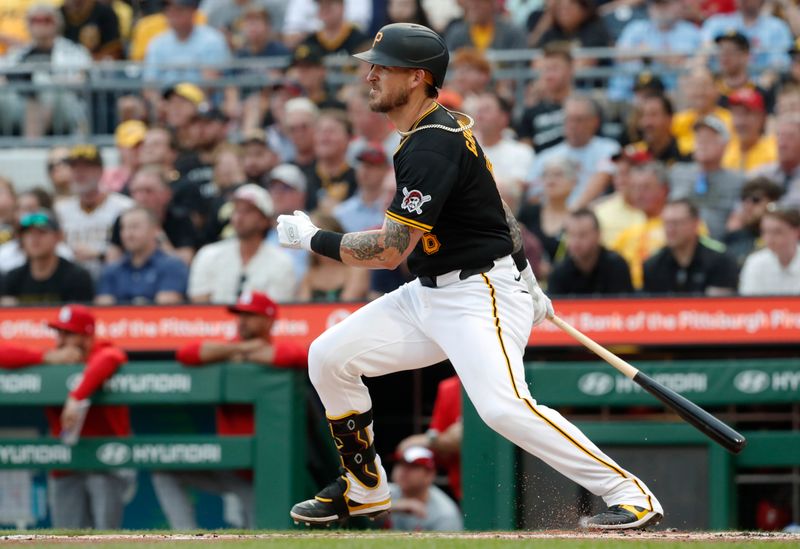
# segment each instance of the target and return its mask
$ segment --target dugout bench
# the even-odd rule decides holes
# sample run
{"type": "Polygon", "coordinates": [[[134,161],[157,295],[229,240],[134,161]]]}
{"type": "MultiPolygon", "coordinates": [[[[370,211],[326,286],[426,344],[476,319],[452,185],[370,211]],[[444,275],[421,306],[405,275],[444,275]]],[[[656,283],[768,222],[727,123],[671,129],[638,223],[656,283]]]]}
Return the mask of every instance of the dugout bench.
{"type": "MultiPolygon", "coordinates": [[[[634,417],[630,419],[607,421],[576,421],[577,425],[599,446],[616,458],[615,450],[634,448],[650,453],[650,458],[676,450],[694,448],[707,452],[700,462],[705,464],[706,486],[691,485],[689,470],[685,477],[667,479],[678,484],[685,484],[685,491],[691,496],[705,498],[707,528],[718,530],[734,528],[736,507],[735,475],[740,469],[763,467],[800,467],[800,430],[744,431],[749,445],[736,457],[676,417],[675,421],[655,421],[634,417]]],[[[639,369],[709,410],[724,405],[749,404],[783,404],[800,402],[800,359],[636,362],[639,369]]],[[[521,473],[522,452],[509,442],[492,431],[482,422],[468,399],[464,398],[464,441],[462,449],[463,507],[466,528],[470,530],[512,530],[519,527],[522,504],[520,477],[531,477],[521,473]]],[[[657,400],[603,362],[526,363],[526,375],[532,394],[539,403],[555,408],[662,406],[657,400]]],[[[636,473],[637,469],[624,457],[620,464],[636,473]]],[[[536,478],[526,478],[527,489],[535,490],[536,478]]],[[[644,478],[658,497],[660,486],[644,478]]],[[[670,507],[663,501],[669,519],[670,507]]]]}
{"type": "MultiPolygon", "coordinates": [[[[52,438],[0,439],[0,469],[95,470],[122,468],[157,470],[196,470],[253,469],[254,477],[256,527],[262,529],[285,529],[293,525],[288,513],[292,505],[307,495],[306,444],[306,372],[285,369],[272,369],[250,364],[214,365],[192,368],[183,367],[174,362],[144,362],[125,364],[93,398],[93,404],[150,405],[213,405],[231,403],[249,403],[254,405],[255,433],[253,437],[227,437],[177,434],[106,439],[94,438],[80,440],[75,446],[69,447],[52,438]]],[[[54,365],[12,370],[0,370],[0,407],[61,405],[84,367],[54,365]]]]}

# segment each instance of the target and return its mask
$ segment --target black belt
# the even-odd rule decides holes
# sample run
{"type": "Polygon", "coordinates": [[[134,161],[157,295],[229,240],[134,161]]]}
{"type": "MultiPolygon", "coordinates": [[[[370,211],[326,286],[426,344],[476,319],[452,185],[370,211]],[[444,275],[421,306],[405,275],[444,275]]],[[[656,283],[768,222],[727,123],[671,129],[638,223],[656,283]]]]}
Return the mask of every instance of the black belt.
{"type": "MultiPolygon", "coordinates": [[[[459,276],[460,281],[475,275],[487,272],[494,267],[494,262],[482,267],[470,269],[464,269],[460,271],[459,276]]],[[[430,288],[437,288],[437,279],[439,275],[433,276],[423,276],[418,277],[421,285],[430,288]]]]}

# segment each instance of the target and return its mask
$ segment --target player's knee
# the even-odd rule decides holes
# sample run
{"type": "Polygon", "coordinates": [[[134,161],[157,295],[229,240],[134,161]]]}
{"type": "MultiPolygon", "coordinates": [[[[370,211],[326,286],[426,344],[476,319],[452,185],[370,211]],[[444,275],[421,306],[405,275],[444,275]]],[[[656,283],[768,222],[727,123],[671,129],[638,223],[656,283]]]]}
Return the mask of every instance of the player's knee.
{"type": "Polygon", "coordinates": [[[309,349],[308,360],[308,366],[309,378],[312,384],[317,387],[336,373],[337,363],[329,347],[323,338],[318,338],[312,342],[309,349]]]}

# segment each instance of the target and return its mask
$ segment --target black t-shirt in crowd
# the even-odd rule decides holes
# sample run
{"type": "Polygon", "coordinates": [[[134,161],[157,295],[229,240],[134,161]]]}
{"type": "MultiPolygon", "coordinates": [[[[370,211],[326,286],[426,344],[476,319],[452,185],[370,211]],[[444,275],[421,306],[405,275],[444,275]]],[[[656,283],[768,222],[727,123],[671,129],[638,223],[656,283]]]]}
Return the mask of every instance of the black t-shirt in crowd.
{"type": "Polygon", "coordinates": [[[44,280],[36,280],[32,278],[28,263],[8,272],[3,282],[2,295],[16,297],[20,304],[57,304],[69,302],[91,302],[94,297],[94,286],[91,276],[88,271],[60,257],[58,265],[51,278],[44,280]]]}
{"type": "Polygon", "coordinates": [[[708,287],[723,288],[728,288],[735,291],[738,285],[738,270],[735,258],[729,254],[716,251],[698,242],[693,258],[687,267],[680,266],[675,259],[669,248],[665,247],[646,260],[643,267],[644,275],[644,291],[651,293],[685,293],[704,294],[708,287]]]}
{"type": "MultiPolygon", "coordinates": [[[[397,191],[386,214],[390,219],[424,231],[424,235],[408,258],[409,271],[414,275],[434,276],[460,269],[474,269],[488,266],[494,260],[512,253],[512,243],[501,200],[491,170],[491,165],[470,131],[451,132],[429,127],[403,138],[394,157],[397,191]]],[[[460,125],[449,112],[437,103],[414,124],[412,129],[431,124],[438,124],[457,129],[460,125]]]]}
{"type": "Polygon", "coordinates": [[[303,43],[320,51],[325,55],[350,55],[363,51],[369,47],[368,37],[355,26],[351,24],[345,24],[347,25],[343,32],[334,40],[327,40],[321,31],[310,35],[305,39],[303,43]]]}
{"type": "MultiPolygon", "coordinates": [[[[169,207],[166,213],[161,227],[173,248],[181,248],[188,247],[197,248],[199,244],[196,231],[188,214],[182,210],[177,208],[169,207]]],[[[111,243],[121,248],[122,244],[120,234],[120,216],[115,220],[112,230],[111,243]]]]}
{"type": "Polygon", "coordinates": [[[315,163],[301,168],[307,180],[306,203],[306,211],[314,211],[320,202],[327,196],[337,202],[341,202],[350,197],[355,193],[357,186],[355,171],[350,165],[343,164],[339,172],[329,177],[323,176],[315,163]]]}
{"type": "Polygon", "coordinates": [[[571,256],[567,255],[564,260],[556,264],[548,279],[547,294],[556,295],[566,295],[573,294],[580,295],[603,294],[608,295],[630,293],[634,291],[628,266],[625,260],[618,254],[601,247],[597,262],[591,271],[587,273],[578,269],[571,256]]]}
{"type": "Polygon", "coordinates": [[[530,139],[534,149],[538,153],[563,141],[564,135],[563,131],[564,115],[563,104],[547,101],[542,101],[524,111],[517,129],[519,137],[530,139]]]}
{"type": "Polygon", "coordinates": [[[64,20],[64,27],[62,33],[64,37],[82,45],[95,56],[109,55],[116,58],[122,55],[122,44],[120,38],[120,29],[118,19],[113,9],[106,4],[96,1],[86,2],[86,8],[69,13],[63,6],[61,9],[64,20]]]}
{"type": "Polygon", "coordinates": [[[563,234],[563,230],[556,235],[546,234],[542,228],[541,221],[542,206],[539,204],[527,204],[522,208],[517,217],[519,223],[526,227],[532,234],[538,238],[550,261],[554,262],[559,259],[558,254],[562,239],[563,234]]]}

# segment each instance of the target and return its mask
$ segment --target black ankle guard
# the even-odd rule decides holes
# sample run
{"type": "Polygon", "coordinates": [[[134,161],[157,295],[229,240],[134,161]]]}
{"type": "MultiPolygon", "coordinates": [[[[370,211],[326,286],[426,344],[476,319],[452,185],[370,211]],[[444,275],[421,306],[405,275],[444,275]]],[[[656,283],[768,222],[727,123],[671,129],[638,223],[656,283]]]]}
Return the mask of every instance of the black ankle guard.
{"type": "Polygon", "coordinates": [[[376,451],[367,431],[367,427],[372,423],[372,410],[359,414],[352,414],[339,419],[329,419],[330,428],[344,468],[357,478],[366,488],[375,488],[379,482],[379,474],[375,463],[376,451]]]}

